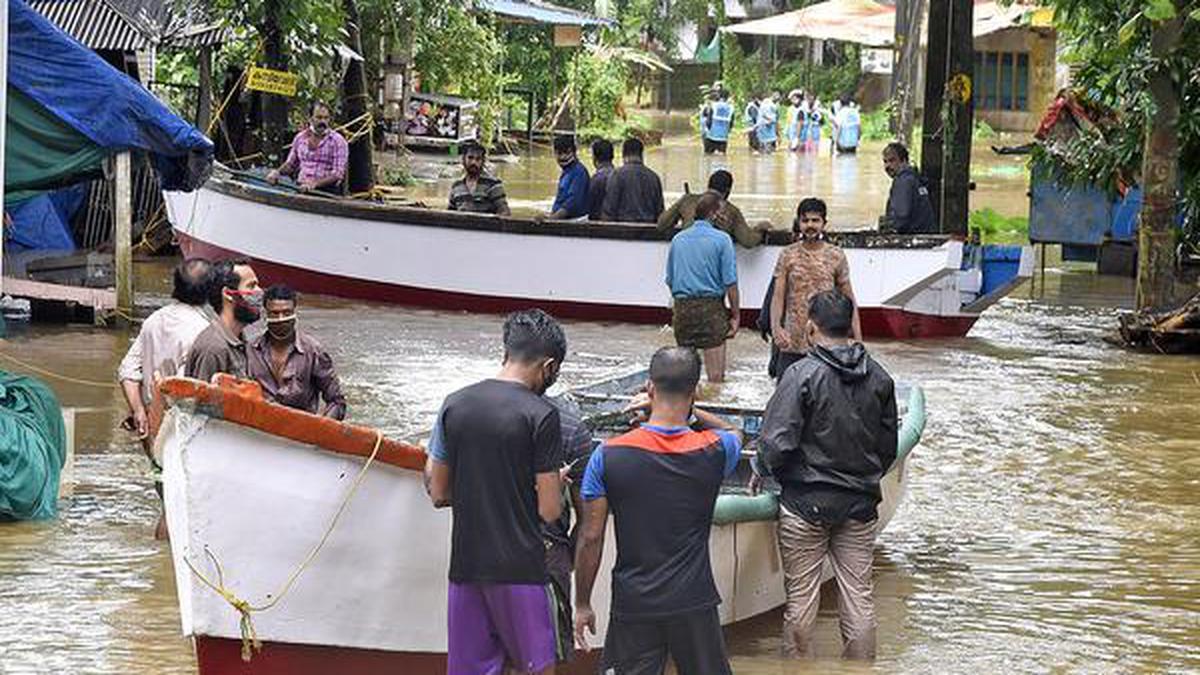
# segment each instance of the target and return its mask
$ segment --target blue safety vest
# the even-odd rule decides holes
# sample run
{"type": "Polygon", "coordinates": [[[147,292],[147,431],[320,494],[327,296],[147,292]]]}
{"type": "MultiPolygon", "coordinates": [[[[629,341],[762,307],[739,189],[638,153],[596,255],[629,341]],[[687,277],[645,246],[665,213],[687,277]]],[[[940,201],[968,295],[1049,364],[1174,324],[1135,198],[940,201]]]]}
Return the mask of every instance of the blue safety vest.
{"type": "Polygon", "coordinates": [[[727,141],[730,133],[734,111],[733,105],[726,101],[718,101],[712,105],[712,113],[710,125],[707,131],[707,138],[714,141],[727,141]]]}

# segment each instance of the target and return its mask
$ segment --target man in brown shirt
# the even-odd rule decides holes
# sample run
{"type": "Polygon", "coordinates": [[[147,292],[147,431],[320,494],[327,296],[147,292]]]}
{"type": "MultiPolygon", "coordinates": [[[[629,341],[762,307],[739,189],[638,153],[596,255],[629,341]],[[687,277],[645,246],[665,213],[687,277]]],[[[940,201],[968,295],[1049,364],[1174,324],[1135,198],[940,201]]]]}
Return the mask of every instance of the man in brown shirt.
{"type": "MultiPolygon", "coordinates": [[[[708,191],[717,193],[721,198],[721,207],[709,220],[714,226],[730,235],[736,243],[745,248],[753,248],[763,243],[766,233],[770,228],[769,222],[762,222],[752,228],[747,223],[739,208],[728,201],[733,185],[732,173],[720,168],[711,175],[708,182],[708,191]]],[[[695,219],[695,209],[703,193],[686,193],[659,217],[656,227],[661,231],[670,231],[681,223],[683,227],[688,227],[695,219]]]]}
{"type": "Polygon", "coordinates": [[[267,331],[251,343],[248,355],[249,373],[261,386],[267,400],[289,407],[341,420],[346,416],[346,403],[330,356],[317,340],[297,328],[297,300],[295,291],[286,285],[274,285],[267,289],[264,299],[267,325],[267,331]],[[324,398],[324,409],[319,407],[324,398]]]}
{"type": "Polygon", "coordinates": [[[213,266],[209,301],[217,315],[216,319],[196,337],[189,352],[184,370],[185,376],[209,382],[216,373],[226,373],[241,379],[248,379],[246,343],[243,333],[245,327],[258,321],[263,311],[263,294],[254,271],[246,259],[222,260],[213,266]]]}
{"type": "Polygon", "coordinates": [[[791,364],[801,359],[810,348],[808,340],[808,308],[811,297],[820,292],[836,289],[855,303],[852,325],[852,338],[859,342],[862,336],[858,310],[851,284],[847,258],[841,248],[825,241],[825,229],[827,222],[827,208],[824,201],[816,198],[806,198],[799,203],[793,230],[797,240],[780,253],[774,273],[774,290],[771,301],[771,326],[774,346],[780,351],[776,374],[780,378],[791,364]]]}

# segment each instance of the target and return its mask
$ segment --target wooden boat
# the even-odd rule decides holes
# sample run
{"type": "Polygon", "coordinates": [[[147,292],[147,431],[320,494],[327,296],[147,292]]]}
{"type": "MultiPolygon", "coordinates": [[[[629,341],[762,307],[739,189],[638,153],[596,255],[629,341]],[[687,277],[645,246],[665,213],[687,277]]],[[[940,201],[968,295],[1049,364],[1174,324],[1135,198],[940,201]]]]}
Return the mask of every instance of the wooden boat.
{"type": "MultiPolygon", "coordinates": [[[[537,305],[562,318],[654,323],[669,322],[671,299],[662,279],[670,236],[642,223],[551,222],[379,204],[365,201],[301,195],[219,169],[204,186],[192,193],[165,192],[167,210],[185,255],[217,258],[237,255],[252,259],[262,280],[286,282],[305,292],[444,309],[502,313],[537,305]]],[[[967,244],[940,235],[911,236],[858,232],[830,235],[846,251],[865,334],[870,337],[911,338],[964,336],[984,310],[1032,272],[1032,252],[1028,248],[1017,265],[1005,270],[986,268],[967,244]]],[[[791,241],[788,232],[773,232],[767,246],[738,251],[739,281],[743,306],[743,325],[752,325],[782,246],[791,241]]]]}
{"type": "MultiPolygon", "coordinates": [[[[431,508],[420,475],[426,456],[419,446],[386,439],[378,432],[266,403],[257,385],[226,378],[215,385],[174,377],[161,386],[171,404],[156,443],[164,459],[165,500],[183,631],[194,638],[200,675],[315,675],[329,673],[441,673],[445,670],[447,582],[451,513],[431,508]]],[[[761,512],[762,497],[722,495],[710,541],[714,572],[722,597],[721,620],[728,624],[767,611],[783,603],[783,588],[772,517],[761,512]]],[[[594,600],[601,630],[606,624],[611,569],[615,556],[611,527],[594,600]]],[[[885,482],[881,521],[893,514],[906,482],[905,459],[899,460],[885,482]]],[[[578,394],[593,420],[617,402],[595,386],[578,394]]],[[[912,448],[923,424],[923,398],[915,388],[907,418],[912,448]]],[[[595,651],[574,663],[568,672],[594,672],[595,651]]]]}

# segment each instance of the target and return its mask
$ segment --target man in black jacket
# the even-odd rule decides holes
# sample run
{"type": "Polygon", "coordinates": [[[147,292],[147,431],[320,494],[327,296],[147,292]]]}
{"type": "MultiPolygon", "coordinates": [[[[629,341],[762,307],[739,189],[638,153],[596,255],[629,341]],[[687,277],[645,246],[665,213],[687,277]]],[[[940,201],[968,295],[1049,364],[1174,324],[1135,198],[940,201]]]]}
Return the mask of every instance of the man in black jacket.
{"type": "Polygon", "coordinates": [[[894,142],[886,146],[882,154],[885,171],[893,180],[881,225],[885,228],[901,234],[937,233],[936,218],[933,212],[928,190],[910,163],[908,149],[902,143],[894,142]]]}
{"type": "Polygon", "coordinates": [[[838,586],[843,655],[850,658],[874,658],[876,621],[872,596],[871,566],[881,479],[895,460],[897,445],[897,413],[893,379],[866,352],[862,344],[850,340],[854,306],[847,297],[834,290],[814,294],[809,305],[809,339],[812,347],[805,357],[787,369],[767,407],[754,467],[756,476],[773,475],[782,486],[778,531],[787,600],[784,618],[784,646],[789,656],[809,656],[824,561],[829,556],[838,586]]]}

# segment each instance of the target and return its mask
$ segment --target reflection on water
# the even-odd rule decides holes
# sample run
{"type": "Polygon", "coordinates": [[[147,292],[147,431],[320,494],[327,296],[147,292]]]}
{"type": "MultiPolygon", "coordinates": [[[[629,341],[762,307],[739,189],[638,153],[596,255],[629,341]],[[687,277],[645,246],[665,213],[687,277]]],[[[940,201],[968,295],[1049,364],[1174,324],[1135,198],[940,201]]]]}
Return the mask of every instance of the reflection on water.
{"type": "MultiPolygon", "coordinates": [[[[898,378],[921,381],[928,393],[929,427],[911,462],[911,487],[906,501],[876,550],[879,623],[879,670],[910,673],[1195,671],[1200,668],[1200,452],[1194,406],[1200,360],[1125,353],[1104,342],[1116,323],[1112,306],[1131,296],[1129,281],[1050,270],[1045,299],[1031,299],[1025,288],[984,316],[968,339],[872,344],[873,350],[898,378]]],[[[54,382],[63,403],[93,409],[81,417],[78,487],[55,522],[0,526],[0,673],[187,673],[195,668],[191,645],[181,637],[167,547],[150,539],[157,508],[141,455],[128,439],[112,430],[121,415],[117,391],[54,382]]],[[[302,309],[302,324],[329,345],[345,382],[352,418],[401,437],[429,425],[444,394],[495,371],[500,355],[497,317],[409,310],[311,298],[302,309]]],[[[18,332],[0,344],[2,351],[79,379],[107,380],[127,343],[128,334],[94,328],[37,328],[18,332]]],[[[571,322],[567,327],[572,349],[561,378],[567,387],[641,366],[655,347],[671,342],[670,332],[657,327],[571,322]]],[[[758,675],[803,672],[864,672],[865,666],[838,662],[836,616],[830,603],[821,616],[817,664],[797,665],[779,660],[778,612],[732,628],[727,632],[736,672],[758,675]]],[[[730,383],[710,394],[715,398],[759,403],[769,394],[763,342],[746,330],[733,343],[730,383]]]]}
{"type": "MultiPolygon", "coordinates": [[[[704,155],[697,140],[682,136],[668,136],[662,145],[645,149],[645,162],[661,176],[668,205],[686,190],[702,191],[712,170],[729,169],[735,180],[731,201],[738,205],[749,220],[768,219],[778,227],[788,227],[800,198],[815,195],[828,201],[831,227],[844,229],[874,226],[884,211],[890,182],[881,165],[882,142],[865,142],[856,154],[830,156],[828,144],[817,154],[778,152],[768,155],[752,154],[740,138],[731,141],[728,155],[704,155]]],[[[971,195],[972,209],[989,207],[1006,216],[1028,215],[1028,180],[1024,156],[996,156],[985,143],[974,147],[972,169],[977,188],[971,195]]],[[[540,147],[513,160],[494,161],[492,171],[504,181],[511,205],[518,214],[549,210],[560,171],[549,148],[540,147]]],[[[408,192],[431,206],[440,207],[446,203],[449,185],[459,175],[454,159],[420,155],[416,161],[425,165],[436,164],[447,178],[417,185],[408,192]]],[[[589,149],[580,149],[580,156],[590,172],[594,168],[589,149]]]]}

